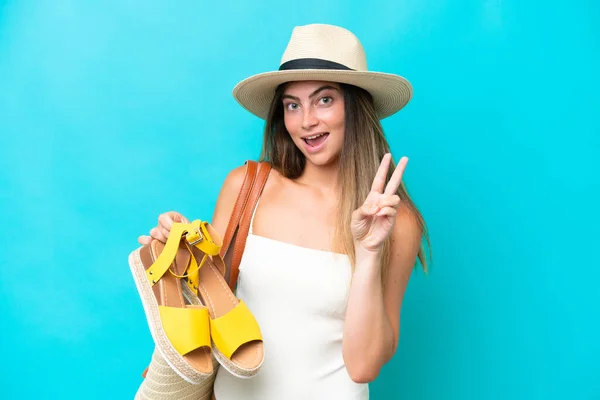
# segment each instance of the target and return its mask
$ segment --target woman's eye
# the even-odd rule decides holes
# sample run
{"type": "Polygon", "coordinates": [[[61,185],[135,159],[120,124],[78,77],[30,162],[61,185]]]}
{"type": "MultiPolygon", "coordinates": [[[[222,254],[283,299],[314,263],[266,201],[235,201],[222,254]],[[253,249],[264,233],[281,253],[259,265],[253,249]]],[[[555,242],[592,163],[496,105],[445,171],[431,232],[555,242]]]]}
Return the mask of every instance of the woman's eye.
{"type": "Polygon", "coordinates": [[[289,110],[293,110],[297,109],[298,106],[297,103],[291,103],[287,104],[286,108],[289,110]]]}
{"type": "Polygon", "coordinates": [[[325,96],[327,97],[323,97],[319,100],[321,100],[321,103],[326,104],[327,104],[331,103],[332,99],[333,98],[329,97],[325,96]]]}

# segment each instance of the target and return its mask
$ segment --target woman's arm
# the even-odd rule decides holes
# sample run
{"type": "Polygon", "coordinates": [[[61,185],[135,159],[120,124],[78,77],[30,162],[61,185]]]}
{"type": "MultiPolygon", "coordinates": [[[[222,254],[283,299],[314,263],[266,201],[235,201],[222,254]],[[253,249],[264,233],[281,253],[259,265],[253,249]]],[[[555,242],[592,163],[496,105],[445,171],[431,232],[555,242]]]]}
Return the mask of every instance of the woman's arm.
{"type": "Polygon", "coordinates": [[[354,240],[356,261],[347,307],[343,341],[343,357],[350,377],[357,382],[370,382],[377,377],[382,366],[391,359],[395,352],[399,338],[400,312],[405,290],[420,247],[421,229],[406,206],[401,206],[400,198],[396,194],[401,182],[408,159],[403,156],[387,184],[387,173],[391,160],[391,154],[386,154],[373,181],[372,188],[364,202],[352,215],[351,229],[354,240]],[[389,238],[391,239],[391,252],[384,290],[382,286],[381,264],[383,243],[389,238]]]}
{"type": "Polygon", "coordinates": [[[401,306],[407,284],[413,268],[420,245],[421,233],[420,227],[409,211],[403,210],[398,212],[391,240],[392,250],[384,291],[381,276],[381,251],[371,251],[358,246],[356,252],[356,265],[349,296],[344,329],[343,356],[351,379],[359,383],[366,383],[374,380],[378,375],[383,365],[389,361],[395,353],[399,339],[401,306]]]}

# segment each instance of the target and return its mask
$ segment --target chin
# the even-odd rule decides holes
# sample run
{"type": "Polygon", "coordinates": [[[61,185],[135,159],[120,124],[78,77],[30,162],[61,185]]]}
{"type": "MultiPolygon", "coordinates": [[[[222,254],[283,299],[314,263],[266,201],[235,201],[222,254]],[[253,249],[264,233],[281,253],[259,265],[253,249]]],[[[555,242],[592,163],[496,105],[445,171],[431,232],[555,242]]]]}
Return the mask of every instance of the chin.
{"type": "Polygon", "coordinates": [[[329,166],[337,163],[340,154],[323,153],[321,154],[304,154],[307,161],[311,163],[316,166],[321,167],[329,166]]]}

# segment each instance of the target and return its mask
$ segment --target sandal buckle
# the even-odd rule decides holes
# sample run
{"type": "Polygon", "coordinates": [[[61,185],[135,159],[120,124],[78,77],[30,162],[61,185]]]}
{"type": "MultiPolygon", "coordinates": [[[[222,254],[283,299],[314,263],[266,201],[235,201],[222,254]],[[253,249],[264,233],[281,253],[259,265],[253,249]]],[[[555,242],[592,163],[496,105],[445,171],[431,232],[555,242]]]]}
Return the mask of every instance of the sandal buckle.
{"type": "Polygon", "coordinates": [[[203,241],[204,237],[202,233],[199,228],[196,228],[192,231],[187,233],[186,235],[186,239],[189,244],[193,246],[203,241]]]}

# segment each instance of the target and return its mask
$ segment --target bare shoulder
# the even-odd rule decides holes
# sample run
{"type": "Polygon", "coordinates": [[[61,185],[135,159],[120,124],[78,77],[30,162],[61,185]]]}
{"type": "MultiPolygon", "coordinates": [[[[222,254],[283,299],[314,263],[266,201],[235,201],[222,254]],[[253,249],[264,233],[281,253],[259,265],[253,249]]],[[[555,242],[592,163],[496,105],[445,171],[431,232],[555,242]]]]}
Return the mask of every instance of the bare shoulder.
{"type": "Polygon", "coordinates": [[[231,170],[227,175],[221,187],[216,203],[211,223],[217,232],[223,237],[225,233],[229,219],[234,207],[237,197],[245,178],[246,170],[246,166],[242,165],[231,170]]]}
{"type": "Polygon", "coordinates": [[[407,279],[411,272],[417,257],[421,244],[423,234],[423,230],[415,211],[405,204],[401,204],[397,211],[396,222],[391,236],[390,273],[389,278],[396,283],[407,279]]]}
{"type": "Polygon", "coordinates": [[[393,240],[401,238],[410,239],[416,239],[420,241],[420,238],[423,232],[415,211],[406,204],[401,204],[398,208],[396,218],[396,223],[392,238],[393,240]]]}
{"type": "Polygon", "coordinates": [[[285,183],[291,181],[283,176],[275,168],[271,168],[270,172],[269,177],[265,186],[264,191],[276,190],[280,190],[285,183]]]}
{"type": "MultiPolygon", "coordinates": [[[[238,196],[246,176],[247,170],[246,165],[242,165],[231,170],[227,175],[220,190],[216,203],[211,224],[220,235],[224,235],[231,214],[233,210],[238,196]]],[[[283,178],[275,169],[271,169],[270,174],[265,189],[271,188],[278,185],[283,178]]]]}
{"type": "Polygon", "coordinates": [[[246,173],[247,169],[245,165],[242,165],[231,170],[227,175],[222,186],[220,196],[224,194],[227,195],[239,192],[244,180],[246,173]]]}

